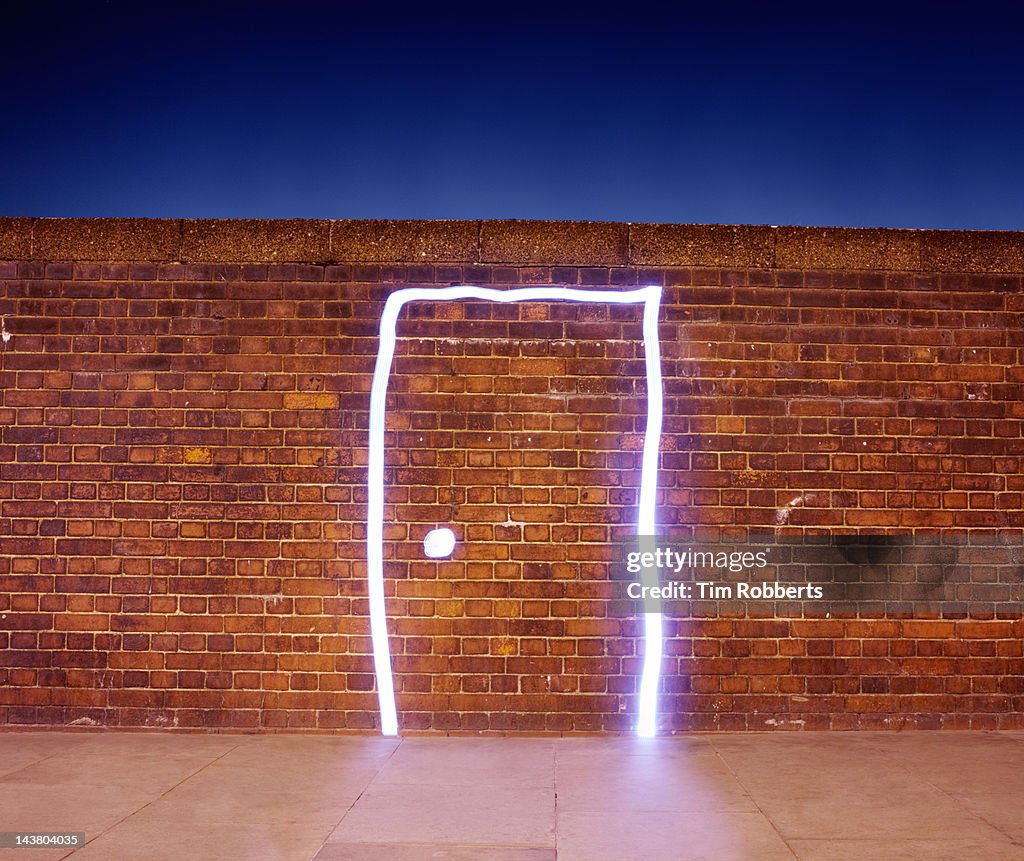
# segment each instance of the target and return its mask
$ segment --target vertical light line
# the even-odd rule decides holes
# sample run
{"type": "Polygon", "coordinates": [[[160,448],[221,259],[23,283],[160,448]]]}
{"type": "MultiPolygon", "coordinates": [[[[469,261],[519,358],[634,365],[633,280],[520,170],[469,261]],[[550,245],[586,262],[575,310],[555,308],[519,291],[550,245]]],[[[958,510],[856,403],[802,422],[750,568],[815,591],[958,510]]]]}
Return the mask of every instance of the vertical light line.
{"type": "Polygon", "coordinates": [[[367,491],[367,569],[371,635],[382,734],[386,736],[397,735],[398,729],[386,615],[383,569],[384,463],[384,440],[387,388],[395,347],[398,315],[404,302],[402,290],[388,296],[381,320],[378,353],[371,387],[367,491]]]}
{"type": "MultiPolygon", "coordinates": [[[[658,465],[664,406],[658,326],[661,291],[659,287],[648,287],[644,307],[643,331],[647,388],[647,419],[644,441],[637,529],[638,535],[653,536],[656,531],[656,495],[658,484],[658,465]]],[[[660,680],[663,646],[662,614],[658,612],[644,612],[644,655],[639,696],[637,734],[643,738],[656,735],[657,697],[660,680]]],[[[642,577],[642,586],[656,586],[657,571],[645,566],[642,577]]]]}

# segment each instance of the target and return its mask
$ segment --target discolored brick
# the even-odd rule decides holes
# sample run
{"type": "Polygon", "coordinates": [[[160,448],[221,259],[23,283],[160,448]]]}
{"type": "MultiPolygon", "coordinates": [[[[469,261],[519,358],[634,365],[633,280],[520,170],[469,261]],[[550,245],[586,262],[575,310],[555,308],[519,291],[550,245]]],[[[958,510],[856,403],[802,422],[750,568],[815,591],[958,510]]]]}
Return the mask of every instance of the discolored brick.
{"type": "Polygon", "coordinates": [[[295,393],[286,393],[284,397],[284,408],[292,410],[313,410],[336,409],[339,405],[339,396],[335,394],[319,392],[305,393],[299,392],[295,393]]]}

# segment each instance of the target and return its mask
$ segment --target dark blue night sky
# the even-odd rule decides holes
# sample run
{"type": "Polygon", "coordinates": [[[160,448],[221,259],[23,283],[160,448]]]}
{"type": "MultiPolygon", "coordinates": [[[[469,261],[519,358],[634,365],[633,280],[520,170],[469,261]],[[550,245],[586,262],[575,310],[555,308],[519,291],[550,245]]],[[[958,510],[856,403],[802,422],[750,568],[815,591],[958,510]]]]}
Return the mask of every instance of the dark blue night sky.
{"type": "Polygon", "coordinates": [[[0,215],[50,216],[425,218],[514,218],[955,228],[1024,229],[1024,139],[1022,15],[995,4],[858,3],[844,16],[826,4],[677,4],[670,14],[643,3],[572,5],[552,3],[373,5],[343,3],[23,3],[23,11],[3,11],[0,215]]]}

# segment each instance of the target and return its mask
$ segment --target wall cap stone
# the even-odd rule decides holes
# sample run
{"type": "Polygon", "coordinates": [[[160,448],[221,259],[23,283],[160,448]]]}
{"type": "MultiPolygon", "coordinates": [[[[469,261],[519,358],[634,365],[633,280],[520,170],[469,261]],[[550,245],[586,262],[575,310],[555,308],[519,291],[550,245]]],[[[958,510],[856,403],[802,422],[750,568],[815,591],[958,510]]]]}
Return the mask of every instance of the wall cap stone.
{"type": "Polygon", "coordinates": [[[774,267],[775,228],[766,226],[732,225],[643,224],[630,224],[630,264],[639,265],[769,269],[774,267]]]}
{"type": "Polygon", "coordinates": [[[178,258],[181,245],[181,224],[180,220],[119,218],[101,219],[57,218],[30,219],[31,260],[73,261],[85,260],[98,261],[148,261],[161,262],[178,258]]]}
{"type": "Polygon", "coordinates": [[[181,262],[211,263],[252,262],[256,263],[301,262],[324,262],[330,258],[330,222],[323,220],[204,219],[183,221],[180,256],[181,262]]]}
{"type": "Polygon", "coordinates": [[[482,221],[480,229],[480,262],[514,265],[582,266],[587,267],[622,266],[629,263],[629,225],[624,223],[604,222],[537,221],[514,220],[495,221],[482,221]]]}
{"type": "Polygon", "coordinates": [[[332,259],[339,262],[362,263],[476,263],[479,259],[479,227],[477,221],[344,220],[331,222],[330,242],[332,259]]]}
{"type": "Polygon", "coordinates": [[[495,264],[512,266],[671,267],[806,270],[1009,273],[1024,273],[1024,231],[925,230],[751,225],[721,225],[509,220],[427,220],[103,219],[0,217],[0,259],[49,261],[239,263],[495,264]]]}

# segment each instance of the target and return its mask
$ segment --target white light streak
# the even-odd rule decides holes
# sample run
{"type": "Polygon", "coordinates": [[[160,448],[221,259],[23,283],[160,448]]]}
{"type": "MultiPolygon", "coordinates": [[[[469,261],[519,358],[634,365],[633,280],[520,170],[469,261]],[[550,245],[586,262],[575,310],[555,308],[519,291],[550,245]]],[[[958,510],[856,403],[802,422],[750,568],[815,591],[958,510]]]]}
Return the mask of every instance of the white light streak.
{"type": "MultiPolygon", "coordinates": [[[[644,305],[643,332],[647,386],[647,419],[642,460],[640,493],[637,520],[637,534],[655,535],[656,522],[655,509],[659,444],[663,417],[663,395],[658,328],[661,288],[653,286],[623,291],[613,291],[555,287],[536,287],[501,290],[465,285],[438,288],[410,288],[394,291],[388,298],[381,318],[379,345],[371,390],[369,426],[367,529],[367,557],[371,634],[382,734],[389,736],[397,735],[398,727],[385,604],[383,562],[384,468],[384,440],[386,397],[397,338],[397,319],[404,305],[413,301],[445,301],[476,299],[507,303],[533,301],[570,301],[644,305]]],[[[639,696],[637,734],[646,738],[656,733],[657,698],[663,649],[662,613],[644,613],[644,655],[639,696]]]]}

